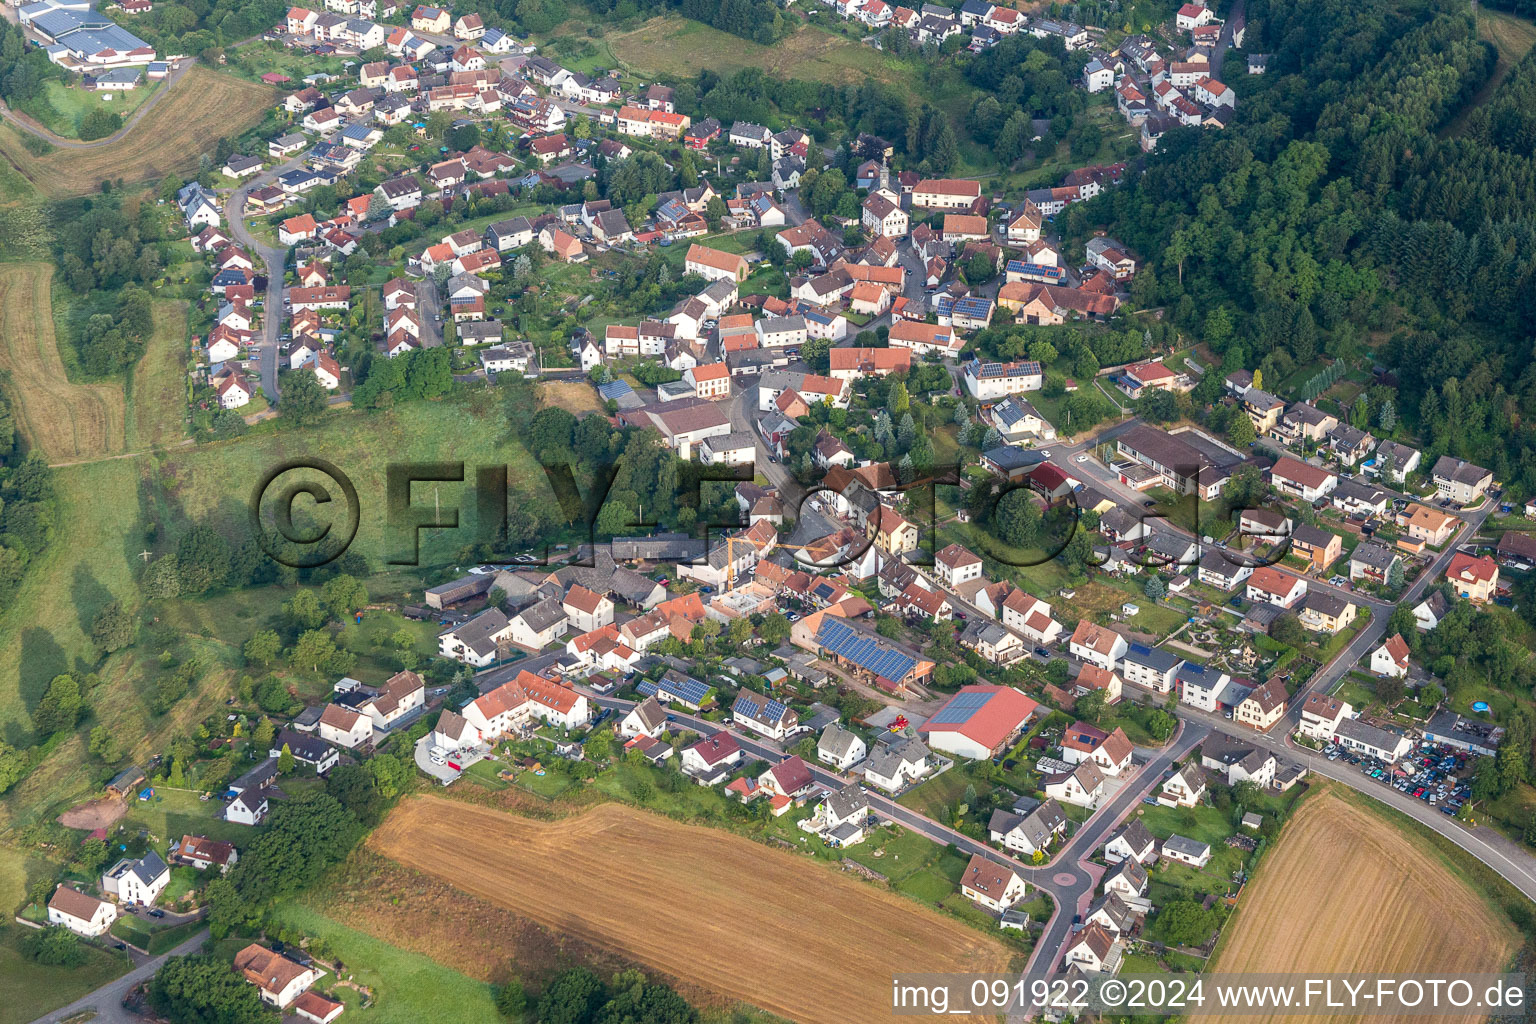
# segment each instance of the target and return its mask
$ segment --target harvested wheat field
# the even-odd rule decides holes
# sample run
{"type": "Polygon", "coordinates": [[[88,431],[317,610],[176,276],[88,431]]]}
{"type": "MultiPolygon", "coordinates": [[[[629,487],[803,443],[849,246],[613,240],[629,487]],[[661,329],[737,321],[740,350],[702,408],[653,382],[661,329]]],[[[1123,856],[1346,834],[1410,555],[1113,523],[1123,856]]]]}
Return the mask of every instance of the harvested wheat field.
{"type": "Polygon", "coordinates": [[[121,383],[71,384],[67,379],[57,346],[50,297],[52,266],[36,262],[0,266],[0,365],[11,374],[12,385],[7,394],[16,409],[17,424],[27,441],[52,461],[86,458],[121,451],[125,436],[125,402],[121,383]]]}
{"type": "MultiPolygon", "coordinates": [[[[1435,853],[1366,808],[1330,790],[1310,798],[1287,825],[1246,893],[1212,969],[1215,973],[1322,973],[1407,974],[1432,970],[1436,975],[1502,971],[1519,941],[1510,923],[1447,867],[1435,853]]],[[[1313,1017],[1243,1015],[1228,1018],[1248,1024],[1271,1020],[1295,1023],[1305,1020],[1384,1022],[1393,1018],[1338,1015],[1313,1017]]],[[[1475,1014],[1466,1017],[1436,1016],[1437,1021],[1482,1019],[1475,1014]]],[[[1190,1018],[1205,1022],[1223,1019],[1212,1013],[1190,1018]]]]}
{"type": "Polygon", "coordinates": [[[0,153],[45,196],[56,198],[96,193],[103,179],[121,179],[130,184],[160,179],[169,172],[195,168],[202,153],[212,154],[218,137],[234,138],[257,121],[278,95],[272,88],[195,66],[118,141],[98,146],[60,146],[41,158],[30,155],[14,129],[7,128],[0,136],[0,153]]]}
{"type": "Polygon", "coordinates": [[[573,818],[544,823],[437,797],[415,797],[396,809],[368,841],[374,851],[566,935],[609,949],[665,974],[797,1021],[827,1024],[888,1020],[892,972],[996,972],[1006,969],[1010,954],[1004,946],[955,921],[786,852],[772,850],[730,833],[679,823],[620,805],[604,804],[573,818]]]}

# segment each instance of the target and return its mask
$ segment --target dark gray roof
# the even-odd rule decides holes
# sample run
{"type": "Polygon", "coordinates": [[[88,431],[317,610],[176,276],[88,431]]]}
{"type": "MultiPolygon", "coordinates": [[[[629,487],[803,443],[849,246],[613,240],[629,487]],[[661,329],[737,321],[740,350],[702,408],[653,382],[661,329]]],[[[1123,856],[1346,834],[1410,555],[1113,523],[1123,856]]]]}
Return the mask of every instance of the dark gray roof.
{"type": "Polygon", "coordinates": [[[527,626],[535,632],[542,632],[567,617],[561,601],[557,598],[551,597],[539,602],[520,612],[519,616],[527,626]]]}
{"type": "Polygon", "coordinates": [[[1163,843],[1163,849],[1165,853],[1176,852],[1184,856],[1197,857],[1203,854],[1209,854],[1210,850],[1209,844],[1190,838],[1175,834],[1168,837],[1163,843]]]}
{"type": "Polygon", "coordinates": [[[1154,838],[1140,819],[1131,819],[1119,828],[1111,837],[1111,841],[1118,838],[1123,840],[1133,850],[1138,852],[1145,850],[1154,843],[1154,838]]]}
{"type": "Polygon", "coordinates": [[[453,633],[459,641],[479,655],[483,656],[495,652],[497,643],[489,637],[506,629],[509,621],[505,613],[498,608],[490,608],[470,620],[447,631],[453,633]]]}

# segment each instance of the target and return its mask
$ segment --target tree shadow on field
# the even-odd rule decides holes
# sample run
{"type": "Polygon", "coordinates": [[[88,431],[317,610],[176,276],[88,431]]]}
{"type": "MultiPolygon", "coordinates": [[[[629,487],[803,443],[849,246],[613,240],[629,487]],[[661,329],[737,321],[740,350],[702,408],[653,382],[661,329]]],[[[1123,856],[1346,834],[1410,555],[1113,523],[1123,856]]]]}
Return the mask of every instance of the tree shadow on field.
{"type": "MultiPolygon", "coordinates": [[[[69,672],[70,667],[66,653],[48,629],[33,627],[23,631],[19,663],[19,694],[23,708],[30,713],[46,692],[48,685],[55,676],[69,672]]],[[[19,733],[22,739],[21,745],[26,745],[31,731],[19,722],[13,722],[9,731],[13,737],[7,740],[14,743],[14,737],[19,733]]]]}
{"type": "Polygon", "coordinates": [[[94,620],[99,611],[114,599],[113,595],[96,577],[83,562],[76,566],[73,577],[72,598],[81,632],[89,638],[94,620]]]}

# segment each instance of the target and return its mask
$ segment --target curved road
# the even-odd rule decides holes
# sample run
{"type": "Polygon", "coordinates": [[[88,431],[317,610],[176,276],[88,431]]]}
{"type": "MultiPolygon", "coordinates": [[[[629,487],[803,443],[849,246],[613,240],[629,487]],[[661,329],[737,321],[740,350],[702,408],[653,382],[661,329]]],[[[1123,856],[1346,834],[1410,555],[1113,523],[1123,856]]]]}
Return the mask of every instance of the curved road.
{"type": "Polygon", "coordinates": [[[302,158],[295,158],[268,169],[242,184],[227,197],[222,213],[230,233],[247,251],[260,257],[263,262],[268,283],[264,302],[261,339],[258,348],[261,387],[268,401],[275,404],[280,396],[277,381],[279,357],[278,333],[285,316],[283,304],[285,271],[288,248],[264,245],[251,234],[244,220],[244,208],[247,195],[255,188],[271,184],[281,175],[302,166],[302,158]]]}
{"type": "Polygon", "coordinates": [[[0,103],[0,116],[14,126],[59,148],[72,149],[90,149],[111,145],[126,136],[141,119],[166,96],[196,62],[196,58],[188,57],[177,62],[156,92],[128,117],[123,126],[111,135],[100,139],[85,141],[60,137],[24,113],[14,110],[4,103],[0,103]]]}
{"type": "Polygon", "coordinates": [[[209,937],[209,930],[203,929],[170,951],[146,961],[126,974],[65,1006],[35,1020],[32,1024],[55,1024],[88,1010],[95,1011],[94,1021],[100,1024],[141,1024],[143,1019],[125,1010],[121,1001],[135,986],[151,977],[168,957],[190,954],[197,951],[209,937]]]}

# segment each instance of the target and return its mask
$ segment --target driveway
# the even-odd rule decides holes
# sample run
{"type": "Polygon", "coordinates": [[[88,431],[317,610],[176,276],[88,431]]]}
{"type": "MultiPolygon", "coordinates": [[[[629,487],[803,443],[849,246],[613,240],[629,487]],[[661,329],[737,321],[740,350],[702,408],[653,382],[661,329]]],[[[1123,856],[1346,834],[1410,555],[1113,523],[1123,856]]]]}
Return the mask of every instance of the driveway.
{"type": "Polygon", "coordinates": [[[96,1014],[93,1020],[102,1024],[142,1024],[143,1019],[123,1009],[122,1000],[135,986],[151,977],[168,957],[186,955],[196,952],[209,937],[209,933],[205,928],[167,953],[150,959],[121,977],[97,989],[85,996],[57,1010],[36,1019],[32,1024],[54,1024],[88,1010],[94,1010],[96,1014]]]}

